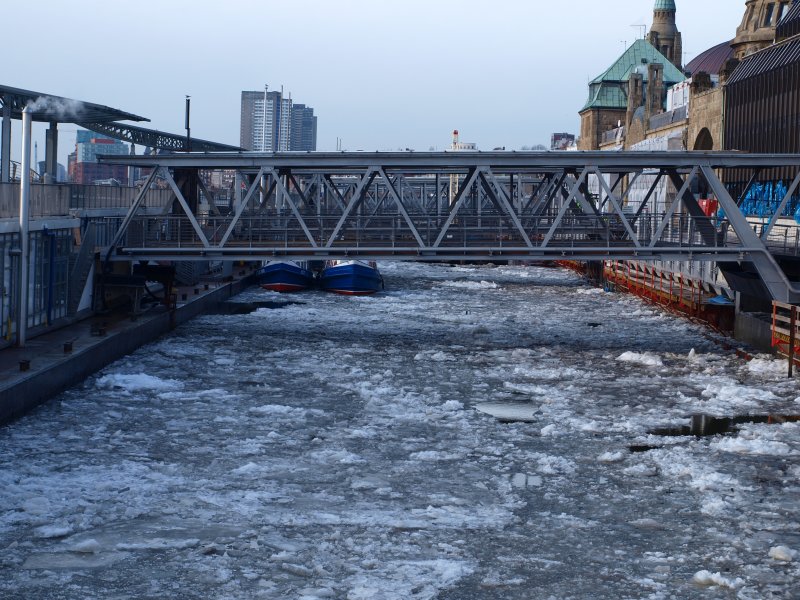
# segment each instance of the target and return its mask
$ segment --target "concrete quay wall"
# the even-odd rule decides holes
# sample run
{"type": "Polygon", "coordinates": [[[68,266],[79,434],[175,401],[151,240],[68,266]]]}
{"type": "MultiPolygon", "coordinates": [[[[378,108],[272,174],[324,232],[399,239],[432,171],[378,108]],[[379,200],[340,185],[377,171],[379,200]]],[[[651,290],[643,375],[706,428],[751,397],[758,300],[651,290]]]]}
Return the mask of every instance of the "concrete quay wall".
{"type": "Polygon", "coordinates": [[[25,349],[5,349],[3,353],[14,352],[15,358],[5,363],[4,368],[6,377],[0,382],[0,426],[22,416],[66,389],[81,382],[114,361],[125,356],[197,316],[214,309],[222,302],[237,294],[250,284],[249,277],[224,284],[178,306],[174,310],[139,317],[136,321],[125,321],[116,326],[111,326],[105,336],[88,339],[84,336],[67,355],[62,349],[63,341],[71,337],[79,337],[78,330],[85,331],[87,327],[85,321],[65,328],[49,341],[32,340],[27,355],[25,349]],[[31,370],[20,373],[17,357],[31,356],[31,370]]]}

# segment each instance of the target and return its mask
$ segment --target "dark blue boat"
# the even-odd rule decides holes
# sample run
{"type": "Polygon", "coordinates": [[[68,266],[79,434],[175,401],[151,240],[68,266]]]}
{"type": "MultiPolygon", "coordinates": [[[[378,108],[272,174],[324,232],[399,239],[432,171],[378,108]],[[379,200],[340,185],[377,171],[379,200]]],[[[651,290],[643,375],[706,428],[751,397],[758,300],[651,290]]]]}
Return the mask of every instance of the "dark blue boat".
{"type": "Polygon", "coordinates": [[[273,291],[282,292],[294,292],[301,291],[313,286],[314,282],[314,277],[313,272],[301,264],[290,261],[269,261],[262,266],[256,273],[257,281],[262,288],[273,291]]]}
{"type": "Polygon", "coordinates": [[[319,278],[319,284],[323,290],[346,295],[367,295],[375,293],[383,288],[383,279],[375,263],[359,261],[328,261],[319,278]]]}

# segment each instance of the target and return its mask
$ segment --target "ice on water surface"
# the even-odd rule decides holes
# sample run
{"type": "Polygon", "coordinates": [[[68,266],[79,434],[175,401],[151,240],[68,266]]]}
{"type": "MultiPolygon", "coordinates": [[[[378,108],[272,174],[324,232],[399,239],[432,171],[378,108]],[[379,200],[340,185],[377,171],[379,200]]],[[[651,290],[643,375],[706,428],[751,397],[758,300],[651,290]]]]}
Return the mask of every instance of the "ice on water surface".
{"type": "MultiPolygon", "coordinates": [[[[299,303],[246,315],[201,317],[111,366],[0,433],[0,597],[37,599],[107,597],[420,599],[569,598],[789,598],[795,591],[800,569],[799,428],[796,423],[743,425],[737,434],[707,438],[656,438],[648,430],[684,423],[687,415],[701,412],[720,416],[796,412],[800,389],[783,375],[783,365],[765,356],[746,364],[697,326],[665,314],[633,298],[592,289],[567,271],[537,267],[381,264],[387,291],[372,297],[348,298],[312,292],[291,298],[299,303]]],[[[261,289],[243,293],[241,302],[263,298],[261,289]]]]}

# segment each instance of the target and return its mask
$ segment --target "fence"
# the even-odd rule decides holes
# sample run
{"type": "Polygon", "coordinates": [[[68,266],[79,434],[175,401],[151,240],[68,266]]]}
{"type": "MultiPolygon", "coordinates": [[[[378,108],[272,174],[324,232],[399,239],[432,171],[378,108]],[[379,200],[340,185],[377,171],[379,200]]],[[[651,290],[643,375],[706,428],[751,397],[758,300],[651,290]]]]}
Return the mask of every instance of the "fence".
{"type": "MultiPolygon", "coordinates": [[[[34,183],[31,187],[30,204],[30,214],[32,218],[41,217],[66,216],[74,209],[96,209],[129,208],[139,192],[139,188],[133,187],[80,185],[74,184],[47,185],[34,183]]],[[[0,188],[0,218],[14,218],[19,216],[20,183],[1,183],[0,188]]],[[[164,207],[174,196],[170,189],[149,189],[144,199],[143,206],[152,207],[164,207]]]]}
{"type": "Polygon", "coordinates": [[[798,343],[800,336],[799,326],[800,306],[774,301],[773,306],[772,333],[772,345],[778,354],[788,358],[788,376],[792,378],[795,365],[799,364],[800,350],[798,343]]]}
{"type": "MultiPolygon", "coordinates": [[[[30,190],[30,214],[31,218],[65,215],[69,214],[69,190],[67,186],[33,184],[30,190]]],[[[19,216],[20,193],[20,185],[15,183],[0,183],[0,218],[13,218],[19,216]]]]}

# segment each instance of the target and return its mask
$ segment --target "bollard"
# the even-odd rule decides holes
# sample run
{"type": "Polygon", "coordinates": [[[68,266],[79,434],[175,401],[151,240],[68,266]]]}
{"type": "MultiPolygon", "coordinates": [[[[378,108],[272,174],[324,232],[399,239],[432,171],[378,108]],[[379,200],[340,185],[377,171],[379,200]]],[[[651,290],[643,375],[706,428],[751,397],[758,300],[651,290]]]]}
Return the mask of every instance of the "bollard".
{"type": "Polygon", "coordinates": [[[72,341],[68,341],[63,343],[63,350],[65,354],[71,353],[73,349],[73,343],[72,341]]]}
{"type": "Polygon", "coordinates": [[[187,299],[187,295],[186,293],[182,293],[181,296],[182,301],[186,301],[187,299]]]}
{"type": "Polygon", "coordinates": [[[32,362],[28,359],[23,359],[19,361],[19,370],[22,372],[28,371],[30,368],[30,362],[32,362]]]}
{"type": "Polygon", "coordinates": [[[209,285],[210,284],[206,283],[204,285],[204,290],[207,291],[209,290],[209,285]]]}
{"type": "Polygon", "coordinates": [[[199,290],[200,292],[199,288],[194,288],[194,293],[195,295],[199,295],[199,290]]]}

